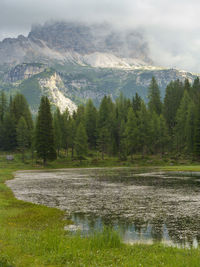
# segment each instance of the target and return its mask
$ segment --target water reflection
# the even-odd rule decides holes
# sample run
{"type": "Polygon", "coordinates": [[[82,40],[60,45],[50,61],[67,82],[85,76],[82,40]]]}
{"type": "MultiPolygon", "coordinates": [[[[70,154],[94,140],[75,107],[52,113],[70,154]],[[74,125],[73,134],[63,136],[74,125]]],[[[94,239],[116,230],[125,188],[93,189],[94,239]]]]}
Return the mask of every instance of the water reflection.
{"type": "Polygon", "coordinates": [[[175,221],[155,219],[150,222],[146,222],[139,218],[134,220],[131,224],[124,221],[110,221],[109,218],[104,218],[86,215],[79,213],[77,214],[72,214],[71,218],[77,227],[76,229],[81,230],[82,235],[88,235],[96,231],[102,231],[105,226],[111,227],[119,232],[124,242],[133,244],[134,243],[144,243],[151,244],[156,242],[160,242],[169,245],[180,247],[193,247],[197,248],[200,241],[200,230],[198,225],[200,220],[197,220],[198,231],[194,225],[194,221],[187,218],[181,218],[175,221]]]}
{"type": "MultiPolygon", "coordinates": [[[[46,171],[42,172],[18,172],[15,179],[7,182],[15,194],[16,198],[65,210],[67,215],[71,217],[78,229],[82,229],[82,234],[87,234],[93,231],[101,230],[104,226],[111,226],[119,231],[123,239],[127,242],[161,242],[181,246],[197,246],[200,242],[200,173],[150,172],[144,172],[129,168],[100,168],[98,169],[76,169],[60,170],[53,172],[46,171]]],[[[71,226],[70,231],[74,231],[76,227],[71,226]]]]}

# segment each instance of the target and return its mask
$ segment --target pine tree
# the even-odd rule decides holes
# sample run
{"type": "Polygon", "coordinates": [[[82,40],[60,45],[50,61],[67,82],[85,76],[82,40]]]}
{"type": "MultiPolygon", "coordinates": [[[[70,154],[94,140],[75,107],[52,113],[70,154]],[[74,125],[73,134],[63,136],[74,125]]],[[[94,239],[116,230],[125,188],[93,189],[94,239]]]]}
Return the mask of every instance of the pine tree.
{"type": "Polygon", "coordinates": [[[96,147],[96,142],[97,136],[96,130],[97,132],[96,126],[97,128],[97,111],[94,105],[93,104],[92,100],[88,100],[86,104],[85,111],[85,125],[88,138],[88,142],[90,149],[95,149],[96,147]]]}
{"type": "Polygon", "coordinates": [[[158,114],[154,111],[151,115],[150,126],[150,141],[151,139],[149,146],[150,150],[151,148],[151,153],[155,153],[154,154],[158,152],[159,148],[159,118],[158,114]]]}
{"type": "Polygon", "coordinates": [[[81,121],[77,129],[75,140],[75,148],[76,154],[78,159],[80,160],[84,159],[84,158],[87,154],[87,146],[88,148],[87,141],[87,136],[85,128],[82,122],[81,121]]]}
{"type": "Polygon", "coordinates": [[[139,137],[138,144],[139,150],[142,154],[144,157],[144,154],[148,151],[151,144],[150,139],[150,120],[151,116],[150,116],[148,111],[147,110],[146,105],[142,101],[141,108],[138,112],[138,125],[139,137]]]}
{"type": "Polygon", "coordinates": [[[148,89],[148,95],[149,101],[148,103],[149,109],[152,113],[154,112],[159,115],[161,114],[162,110],[162,103],[160,97],[160,91],[157,83],[155,78],[153,76],[150,85],[148,89]]]}
{"type": "Polygon", "coordinates": [[[186,143],[186,151],[191,154],[193,153],[194,149],[194,138],[195,134],[196,116],[196,108],[193,102],[191,100],[190,104],[189,102],[188,111],[185,124],[186,143]]]}
{"type": "Polygon", "coordinates": [[[23,95],[18,93],[15,96],[12,100],[10,104],[10,110],[11,114],[15,120],[16,125],[21,117],[23,116],[26,121],[28,129],[31,130],[33,129],[33,122],[30,110],[27,102],[24,96],[23,95]]]}
{"type": "Polygon", "coordinates": [[[17,146],[16,131],[16,127],[14,118],[12,117],[10,113],[7,113],[5,116],[2,127],[2,146],[3,150],[7,151],[12,150],[14,150],[17,146]]]}
{"type": "Polygon", "coordinates": [[[73,117],[69,117],[69,137],[68,135],[69,139],[69,146],[71,149],[71,158],[75,157],[74,156],[74,150],[75,140],[76,132],[77,126],[76,128],[76,123],[73,117]]]}
{"type": "Polygon", "coordinates": [[[122,120],[120,125],[119,134],[119,158],[122,160],[126,160],[127,158],[127,149],[126,134],[126,124],[124,120],[122,120]]]}
{"type": "Polygon", "coordinates": [[[191,100],[187,91],[185,89],[183,97],[180,103],[180,105],[177,111],[176,118],[176,125],[174,129],[175,140],[175,146],[178,152],[182,152],[185,150],[186,146],[186,119],[188,115],[188,109],[189,105],[191,102],[191,100]]]}
{"type": "Polygon", "coordinates": [[[2,91],[0,95],[0,121],[3,122],[7,109],[7,99],[5,93],[2,91]]]}
{"type": "Polygon", "coordinates": [[[29,133],[27,125],[25,120],[24,117],[21,117],[19,120],[17,127],[17,141],[18,149],[21,151],[22,155],[22,160],[24,163],[24,156],[25,150],[28,146],[29,142],[29,133]]]}
{"type": "Polygon", "coordinates": [[[98,144],[99,150],[100,150],[102,154],[102,158],[103,158],[105,153],[107,153],[111,154],[113,151],[114,143],[115,139],[114,141],[115,116],[115,112],[114,105],[110,97],[109,96],[105,96],[102,100],[100,106],[98,114],[97,124],[98,144]]]}
{"type": "Polygon", "coordinates": [[[199,105],[197,105],[196,118],[195,128],[194,141],[194,154],[197,159],[200,160],[200,102],[199,100],[199,105]]]}
{"type": "Polygon", "coordinates": [[[170,84],[167,86],[164,100],[164,104],[163,111],[166,122],[168,127],[169,133],[171,135],[173,134],[173,130],[176,124],[176,114],[180,104],[184,91],[183,84],[178,80],[168,83],[170,84]]]}
{"type": "Polygon", "coordinates": [[[166,150],[167,145],[168,146],[169,139],[168,132],[165,119],[164,118],[162,114],[161,114],[159,118],[159,150],[163,155],[166,150]]]}
{"type": "Polygon", "coordinates": [[[128,120],[126,126],[126,135],[127,147],[129,154],[130,156],[131,154],[131,158],[133,157],[133,153],[137,151],[138,149],[139,133],[138,131],[136,117],[134,113],[132,108],[130,108],[128,114],[128,120]]]}
{"type": "Polygon", "coordinates": [[[190,95],[191,91],[191,85],[188,79],[185,79],[184,84],[184,91],[187,91],[190,95]]]}
{"type": "Polygon", "coordinates": [[[200,96],[200,81],[198,76],[194,81],[192,87],[192,98],[195,103],[196,103],[200,96]]]}
{"type": "Polygon", "coordinates": [[[54,114],[53,123],[54,129],[55,143],[55,147],[57,150],[57,154],[59,157],[60,150],[62,146],[62,127],[63,121],[62,123],[62,118],[59,108],[57,108],[55,113],[54,114]]]}
{"type": "MultiPolygon", "coordinates": [[[[14,119],[16,129],[20,118],[23,116],[26,122],[28,129],[29,135],[29,148],[31,145],[31,140],[33,128],[33,122],[31,113],[27,102],[24,96],[23,95],[18,93],[15,96],[10,102],[10,114],[13,119],[14,119]]],[[[17,140],[14,141],[17,143],[17,140]]]]}
{"type": "Polygon", "coordinates": [[[50,104],[48,98],[44,96],[41,99],[36,125],[36,149],[38,157],[43,159],[44,166],[46,164],[47,160],[52,160],[56,159],[56,155],[54,138],[53,121],[51,112],[50,108],[50,104]]]}
{"type": "Polygon", "coordinates": [[[68,149],[70,146],[70,123],[71,117],[67,108],[64,113],[62,115],[62,126],[61,124],[62,132],[62,148],[66,149],[65,150],[65,154],[68,155],[68,149]]]}
{"type": "Polygon", "coordinates": [[[136,114],[141,108],[142,99],[141,98],[138,94],[137,92],[135,95],[135,97],[133,97],[132,103],[133,109],[135,113],[136,114]]]}

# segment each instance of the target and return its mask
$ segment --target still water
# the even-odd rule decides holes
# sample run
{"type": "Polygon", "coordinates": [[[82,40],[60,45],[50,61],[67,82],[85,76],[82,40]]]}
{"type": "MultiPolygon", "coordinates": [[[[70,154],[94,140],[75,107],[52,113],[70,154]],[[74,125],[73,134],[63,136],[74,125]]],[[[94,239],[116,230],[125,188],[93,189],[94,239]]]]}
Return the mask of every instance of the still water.
{"type": "Polygon", "coordinates": [[[147,243],[160,242],[171,245],[180,246],[197,247],[200,242],[200,173],[182,172],[149,172],[128,168],[99,168],[95,169],[70,169],[51,171],[29,171],[17,172],[14,180],[7,181],[7,184],[13,191],[16,197],[19,199],[52,207],[56,207],[66,211],[66,217],[73,219],[74,225],[66,226],[66,229],[72,232],[78,229],[84,234],[88,234],[93,231],[100,230],[106,225],[118,230],[125,242],[132,243],[138,242],[147,243]]]}

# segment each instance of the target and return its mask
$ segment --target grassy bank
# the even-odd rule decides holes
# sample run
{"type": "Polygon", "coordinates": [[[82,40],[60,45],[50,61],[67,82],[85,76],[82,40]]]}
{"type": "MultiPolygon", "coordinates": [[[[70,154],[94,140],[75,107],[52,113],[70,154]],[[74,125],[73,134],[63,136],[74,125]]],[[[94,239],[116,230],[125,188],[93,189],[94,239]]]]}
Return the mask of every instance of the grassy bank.
{"type": "MultiPolygon", "coordinates": [[[[59,210],[16,200],[11,192],[4,183],[7,180],[13,178],[13,172],[20,169],[33,169],[44,168],[38,165],[29,163],[22,164],[17,157],[12,163],[6,162],[3,156],[0,159],[1,168],[0,166],[0,266],[4,267],[9,266],[25,267],[34,266],[71,266],[69,267],[88,266],[159,266],[199,266],[200,258],[200,249],[194,249],[189,250],[166,247],[158,244],[152,245],[135,245],[131,246],[122,244],[117,234],[109,229],[100,234],[96,234],[88,238],[82,238],[79,236],[71,236],[64,231],[64,226],[70,222],[64,220],[64,213],[59,210]]],[[[47,168],[76,167],[80,167],[79,162],[63,162],[63,160],[58,160],[48,165],[47,168]]],[[[116,166],[116,160],[112,159],[108,162],[101,162],[97,166],[116,166]],[[112,165],[111,161],[115,163],[112,165]]],[[[90,163],[82,162],[81,167],[94,167],[96,163],[90,163]]]]}
{"type": "Polygon", "coordinates": [[[179,171],[194,172],[200,172],[200,165],[190,165],[186,166],[179,165],[175,166],[164,166],[160,167],[163,169],[161,170],[170,171],[179,171]]]}

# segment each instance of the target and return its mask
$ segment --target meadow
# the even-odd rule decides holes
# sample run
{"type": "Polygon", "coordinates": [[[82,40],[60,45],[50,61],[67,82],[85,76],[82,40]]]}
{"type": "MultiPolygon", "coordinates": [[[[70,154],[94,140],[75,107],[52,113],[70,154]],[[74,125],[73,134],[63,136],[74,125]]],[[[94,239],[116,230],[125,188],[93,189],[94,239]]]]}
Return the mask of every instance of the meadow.
{"type": "MultiPolygon", "coordinates": [[[[64,229],[64,225],[72,222],[64,220],[64,212],[56,209],[24,202],[16,199],[10,189],[5,185],[5,181],[9,179],[13,179],[14,172],[18,170],[43,169],[44,167],[38,164],[32,163],[31,160],[26,160],[26,163],[21,163],[20,156],[16,155],[13,162],[7,162],[3,153],[0,158],[0,258],[0,266],[4,267],[9,266],[23,267],[32,266],[76,266],[132,266],[177,266],[199,266],[200,258],[200,249],[192,249],[169,247],[160,244],[146,245],[139,244],[129,245],[122,243],[117,232],[107,228],[101,233],[96,233],[88,237],[81,237],[80,234],[74,235],[67,233],[64,229]]],[[[66,167],[80,167],[78,162],[63,161],[64,159],[47,164],[46,168],[50,169],[66,167]]],[[[108,165],[115,166],[117,159],[111,159],[104,162],[94,162],[86,161],[82,163],[83,167],[91,167],[108,165]]],[[[166,166],[162,167],[155,167],[158,169],[200,171],[200,166],[166,166]]],[[[135,168],[142,168],[139,166],[134,163],[135,168]]]]}

